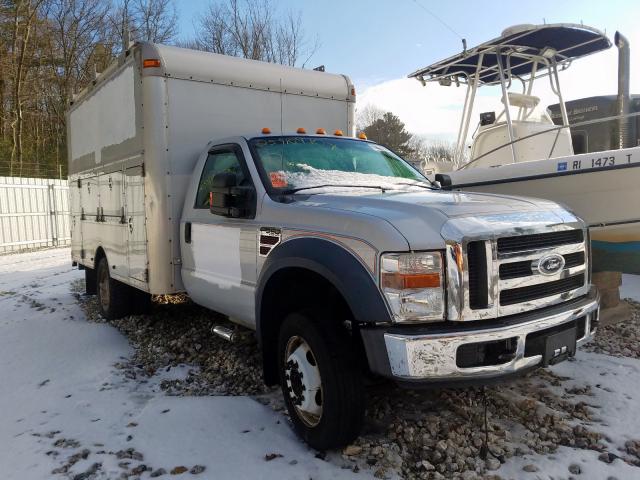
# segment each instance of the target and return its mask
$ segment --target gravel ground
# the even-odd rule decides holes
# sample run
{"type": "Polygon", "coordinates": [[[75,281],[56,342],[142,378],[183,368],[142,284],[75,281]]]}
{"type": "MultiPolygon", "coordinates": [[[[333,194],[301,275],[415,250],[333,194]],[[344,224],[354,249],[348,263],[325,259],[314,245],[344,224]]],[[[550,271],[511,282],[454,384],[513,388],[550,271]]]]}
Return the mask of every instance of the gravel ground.
{"type": "MultiPolygon", "coordinates": [[[[605,462],[621,457],[628,464],[640,467],[640,439],[628,442],[626,452],[609,453],[600,433],[588,426],[594,419],[594,412],[585,402],[576,398],[590,395],[590,388],[563,388],[564,379],[548,370],[538,370],[529,375],[502,385],[482,388],[423,390],[400,390],[388,384],[369,386],[366,426],[362,436],[341,452],[331,453],[330,459],[354,470],[369,469],[379,478],[390,478],[395,472],[407,479],[477,478],[498,479],[494,472],[510,457],[534,453],[549,454],[561,446],[600,451],[605,462]],[[488,421],[488,454],[485,447],[484,410],[486,404],[488,421]],[[558,387],[562,387],[563,394],[557,395],[558,387]]],[[[164,381],[162,387],[169,395],[249,395],[277,410],[284,411],[279,389],[264,387],[261,378],[261,357],[252,333],[242,334],[242,341],[231,344],[210,333],[214,324],[228,324],[225,318],[197,306],[184,297],[167,297],[154,304],[150,314],[129,316],[111,323],[129,338],[136,350],[132,359],[118,365],[127,377],[135,379],[152,375],[159,369],[168,369],[181,363],[195,366],[185,380],[164,381]]],[[[630,302],[634,313],[629,322],[601,328],[596,339],[588,348],[593,351],[618,356],[640,358],[640,303],[630,302]]],[[[80,281],[72,286],[90,321],[105,322],[99,314],[95,298],[81,294],[85,285],[80,281]]],[[[536,464],[524,466],[526,472],[537,472],[536,464]]]]}
{"type": "Polygon", "coordinates": [[[640,358],[640,303],[630,299],[624,300],[632,306],[631,321],[600,327],[594,340],[584,347],[586,350],[620,357],[625,357],[640,358]]]}

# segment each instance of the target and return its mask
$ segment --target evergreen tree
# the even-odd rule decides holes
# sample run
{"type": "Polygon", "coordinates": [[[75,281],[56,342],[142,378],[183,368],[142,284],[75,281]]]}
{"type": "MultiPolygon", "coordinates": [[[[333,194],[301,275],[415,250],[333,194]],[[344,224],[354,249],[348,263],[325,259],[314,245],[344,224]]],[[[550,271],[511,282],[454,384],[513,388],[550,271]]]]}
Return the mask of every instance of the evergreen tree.
{"type": "Polygon", "coordinates": [[[397,116],[390,112],[386,112],[382,116],[374,121],[363,129],[368,138],[387,147],[400,155],[404,157],[410,156],[414,152],[409,143],[413,136],[405,129],[405,125],[397,116]]]}

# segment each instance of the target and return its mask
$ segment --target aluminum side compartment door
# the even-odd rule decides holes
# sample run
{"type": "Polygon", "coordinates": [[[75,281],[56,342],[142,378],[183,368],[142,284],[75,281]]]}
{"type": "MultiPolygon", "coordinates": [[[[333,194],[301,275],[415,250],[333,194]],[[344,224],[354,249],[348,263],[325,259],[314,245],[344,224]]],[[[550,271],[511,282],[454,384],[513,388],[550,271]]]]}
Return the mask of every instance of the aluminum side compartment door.
{"type": "Polygon", "coordinates": [[[82,185],[79,177],[73,177],[69,183],[70,214],[71,230],[71,244],[72,258],[75,260],[82,258],[82,248],[83,244],[82,239],[82,201],[81,203],[82,185]]]}
{"type": "Polygon", "coordinates": [[[99,204],[99,217],[98,221],[99,241],[107,255],[111,275],[117,278],[127,278],[129,273],[126,242],[127,234],[125,229],[124,210],[123,169],[121,167],[107,173],[103,173],[98,176],[99,204]]]}
{"type": "Polygon", "coordinates": [[[125,170],[126,198],[125,218],[127,234],[127,254],[129,270],[129,275],[132,279],[147,283],[148,277],[147,241],[145,219],[145,200],[143,166],[130,167],[125,170]]]}
{"type": "MultiPolygon", "coordinates": [[[[239,185],[250,185],[251,181],[246,169],[243,156],[239,147],[231,145],[217,148],[208,153],[206,161],[199,162],[197,173],[198,178],[193,181],[198,183],[195,197],[188,198],[183,214],[181,227],[182,261],[182,278],[188,293],[195,302],[216,311],[223,313],[248,326],[253,324],[255,298],[257,237],[258,225],[255,219],[245,218],[231,218],[210,213],[209,208],[209,186],[215,174],[223,172],[227,173],[231,172],[237,175],[239,185]]],[[[196,186],[192,185],[191,193],[196,186]]]]}
{"type": "Polygon", "coordinates": [[[99,225],[99,196],[98,175],[85,176],[81,178],[80,198],[81,212],[80,220],[81,236],[82,241],[81,248],[81,253],[84,253],[84,259],[87,265],[91,265],[95,268],[98,266],[94,264],[94,257],[97,248],[100,244],[99,225]]]}

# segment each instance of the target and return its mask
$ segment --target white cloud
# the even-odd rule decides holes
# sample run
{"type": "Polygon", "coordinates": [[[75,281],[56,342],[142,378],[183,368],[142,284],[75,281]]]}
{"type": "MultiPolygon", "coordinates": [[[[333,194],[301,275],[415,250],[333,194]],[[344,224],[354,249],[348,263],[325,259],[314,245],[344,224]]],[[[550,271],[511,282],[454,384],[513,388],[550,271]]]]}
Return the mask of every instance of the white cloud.
{"type": "MultiPolygon", "coordinates": [[[[366,87],[358,99],[357,108],[361,109],[370,104],[398,115],[412,133],[432,137],[455,139],[458,129],[466,91],[466,87],[444,87],[434,83],[429,83],[424,87],[415,79],[401,78],[366,87]]],[[[565,101],[597,95],[614,95],[617,91],[617,48],[614,46],[607,51],[577,60],[565,71],[560,73],[561,90],[565,101]]],[[[479,113],[485,111],[501,111],[501,93],[498,87],[484,87],[479,90],[476,100],[470,128],[474,129],[477,123],[479,113]]],[[[640,34],[635,33],[628,35],[631,47],[631,93],[640,93],[640,75],[634,77],[633,73],[640,65],[640,34]]],[[[533,94],[541,97],[541,104],[546,105],[557,103],[557,99],[549,87],[549,81],[546,77],[536,81],[533,94]]]]}

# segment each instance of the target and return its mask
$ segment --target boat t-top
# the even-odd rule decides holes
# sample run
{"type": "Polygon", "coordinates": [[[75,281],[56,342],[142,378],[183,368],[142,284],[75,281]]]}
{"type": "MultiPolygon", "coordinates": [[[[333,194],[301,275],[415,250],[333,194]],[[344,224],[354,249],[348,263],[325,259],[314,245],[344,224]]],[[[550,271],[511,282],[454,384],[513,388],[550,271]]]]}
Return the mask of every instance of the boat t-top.
{"type": "Polygon", "coordinates": [[[640,100],[629,95],[629,46],[625,37],[617,32],[614,40],[619,50],[618,95],[564,102],[558,73],[570,67],[574,60],[611,48],[611,42],[604,33],[594,28],[576,24],[526,25],[509,27],[497,38],[469,49],[465,45],[461,53],[409,74],[424,84],[437,81],[442,86],[466,86],[466,97],[459,126],[455,161],[450,164],[456,170],[436,175],[436,179],[446,188],[540,197],[558,201],[568,206],[589,223],[594,249],[594,269],[634,273],[640,273],[640,117],[640,100]],[[467,147],[478,88],[492,85],[501,89],[501,112],[482,112],[473,131],[471,145],[467,147]],[[547,81],[558,103],[548,109],[534,93],[534,86],[547,81]]]}

